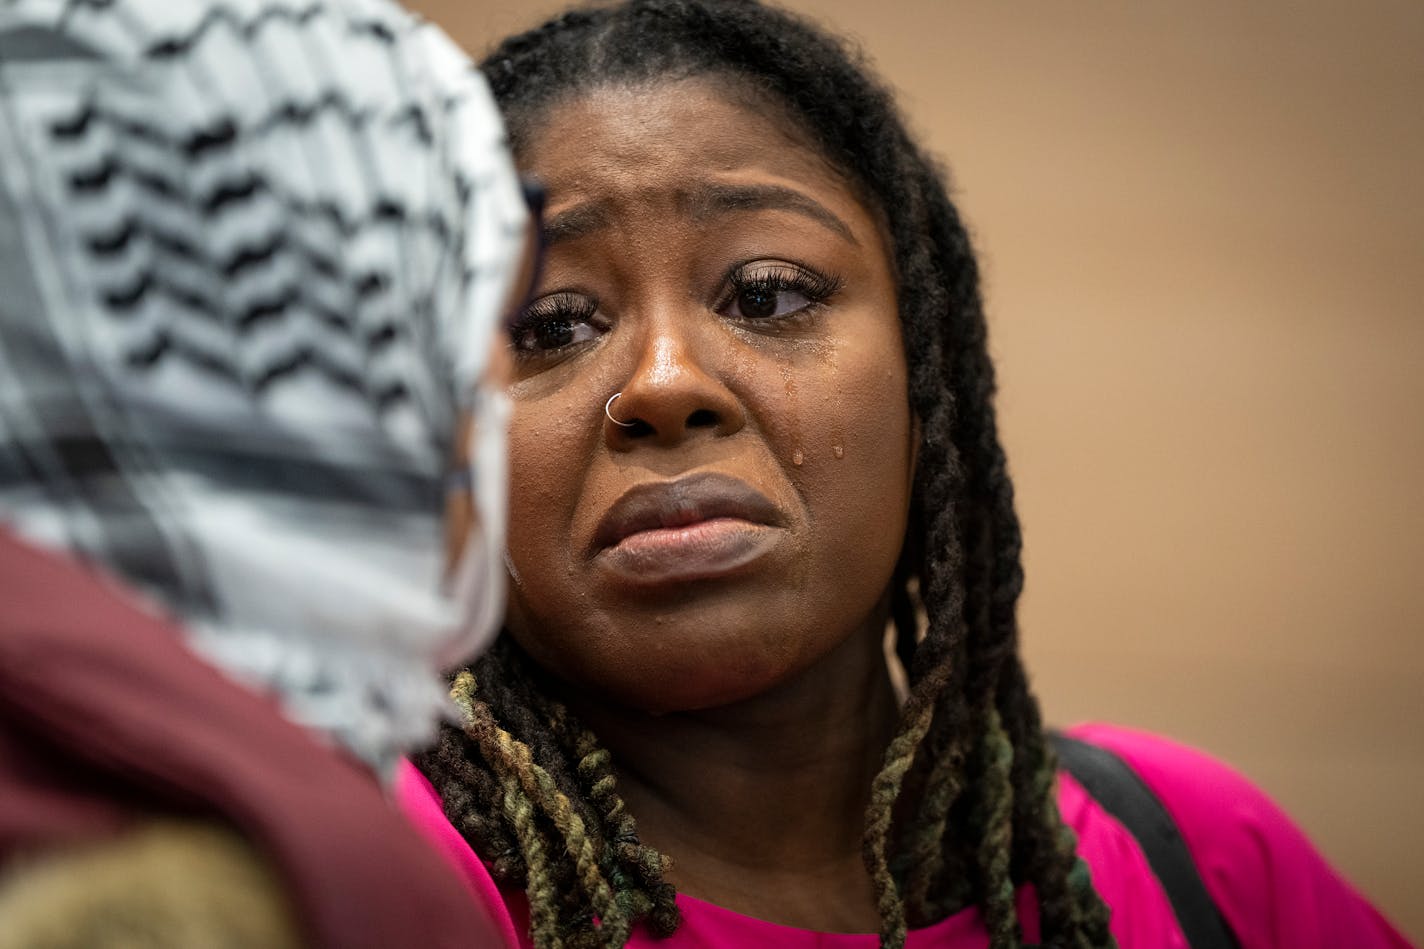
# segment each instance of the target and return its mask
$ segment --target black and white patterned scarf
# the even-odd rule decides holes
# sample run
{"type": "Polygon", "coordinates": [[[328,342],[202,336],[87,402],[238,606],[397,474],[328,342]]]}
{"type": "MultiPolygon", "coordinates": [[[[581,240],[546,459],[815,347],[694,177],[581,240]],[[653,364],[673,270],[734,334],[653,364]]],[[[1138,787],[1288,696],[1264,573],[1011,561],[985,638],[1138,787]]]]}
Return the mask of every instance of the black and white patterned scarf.
{"type": "Polygon", "coordinates": [[[478,385],[529,222],[494,106],[480,76],[446,36],[385,0],[0,0],[0,519],[29,539],[97,563],[185,623],[198,650],[241,678],[277,692],[293,718],[334,735],[379,769],[431,735],[445,697],[436,669],[482,646],[502,605],[505,401],[478,385]],[[468,408],[477,416],[474,479],[481,524],[452,583],[442,583],[442,496],[458,414],[468,408]]]}

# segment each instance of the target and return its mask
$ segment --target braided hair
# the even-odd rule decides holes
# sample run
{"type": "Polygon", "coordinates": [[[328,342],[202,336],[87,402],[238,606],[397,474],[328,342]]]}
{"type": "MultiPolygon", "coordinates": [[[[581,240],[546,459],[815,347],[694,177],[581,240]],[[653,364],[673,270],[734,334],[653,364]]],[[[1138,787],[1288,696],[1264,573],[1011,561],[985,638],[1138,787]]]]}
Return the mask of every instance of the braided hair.
{"type": "MultiPolygon", "coordinates": [[[[1044,945],[1081,948],[1113,946],[1107,914],[1054,802],[1055,763],[1017,651],[1016,604],[1022,584],[1020,531],[992,404],[994,388],[975,255],[939,168],[913,141],[889,94],[852,49],[800,18],[751,0],[627,0],[616,5],[576,8],[498,46],[481,65],[505,115],[516,152],[529,141],[551,104],[596,86],[652,84],[695,76],[721,80],[787,112],[884,218],[893,248],[902,332],[909,369],[908,401],[919,423],[918,457],[906,544],[890,590],[897,649],[911,683],[898,728],[872,786],[863,839],[863,858],[873,881],[884,947],[903,947],[907,927],[928,925],[967,905],[981,908],[995,949],[1023,944],[1014,897],[1020,884],[1033,884],[1044,945]]],[[[555,697],[541,672],[506,634],[486,656],[456,676],[453,693],[465,718],[417,762],[443,797],[447,814],[503,885],[523,887],[529,898],[532,937],[537,946],[622,946],[636,922],[663,936],[680,924],[664,856],[643,844],[617,789],[609,754],[555,697]]]]}

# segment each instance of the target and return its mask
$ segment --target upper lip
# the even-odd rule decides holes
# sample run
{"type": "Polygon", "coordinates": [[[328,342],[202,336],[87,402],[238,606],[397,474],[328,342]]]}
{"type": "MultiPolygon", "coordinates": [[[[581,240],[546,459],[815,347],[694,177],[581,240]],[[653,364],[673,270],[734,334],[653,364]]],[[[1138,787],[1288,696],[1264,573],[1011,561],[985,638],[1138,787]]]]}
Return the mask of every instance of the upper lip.
{"type": "Polygon", "coordinates": [[[614,546],[630,535],[647,530],[677,528],[715,518],[734,518],[778,527],[781,519],[779,509],[770,499],[746,483],[732,476],[715,473],[698,473],[672,481],[639,484],[629,489],[617,499],[599,521],[594,536],[594,549],[599,550],[614,546]]]}

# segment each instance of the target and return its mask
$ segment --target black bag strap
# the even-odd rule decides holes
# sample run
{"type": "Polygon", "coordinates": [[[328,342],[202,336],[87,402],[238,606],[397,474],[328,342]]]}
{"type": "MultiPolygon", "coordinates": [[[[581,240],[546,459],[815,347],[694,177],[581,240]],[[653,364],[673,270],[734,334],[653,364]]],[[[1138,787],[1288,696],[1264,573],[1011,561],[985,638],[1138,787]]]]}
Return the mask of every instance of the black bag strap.
{"type": "Polygon", "coordinates": [[[1192,949],[1239,949],[1239,944],[1205,886],[1181,834],[1160,800],[1122,758],[1110,751],[1057,732],[1048,735],[1062,766],[1096,801],[1134,836],[1169,898],[1176,917],[1192,949]]]}

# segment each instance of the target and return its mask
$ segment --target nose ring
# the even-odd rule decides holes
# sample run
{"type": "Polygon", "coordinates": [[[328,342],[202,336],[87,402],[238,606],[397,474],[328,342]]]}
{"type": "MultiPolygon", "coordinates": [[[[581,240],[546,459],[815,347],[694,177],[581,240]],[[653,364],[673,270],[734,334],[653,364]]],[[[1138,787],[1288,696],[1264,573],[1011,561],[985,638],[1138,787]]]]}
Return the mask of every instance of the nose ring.
{"type": "Polygon", "coordinates": [[[635,427],[635,422],[626,422],[620,421],[611,415],[611,406],[613,402],[620,398],[622,394],[621,391],[613,394],[608,400],[605,405],[605,414],[609,421],[620,427],[626,428],[635,427]]]}

